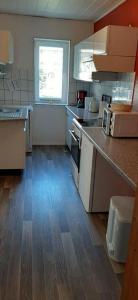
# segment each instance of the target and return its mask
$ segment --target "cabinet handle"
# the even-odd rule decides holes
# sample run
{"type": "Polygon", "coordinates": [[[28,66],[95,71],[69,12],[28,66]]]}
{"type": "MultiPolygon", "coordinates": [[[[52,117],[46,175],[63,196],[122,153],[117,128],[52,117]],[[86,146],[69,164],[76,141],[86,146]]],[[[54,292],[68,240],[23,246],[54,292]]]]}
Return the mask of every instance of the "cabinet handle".
{"type": "Polygon", "coordinates": [[[75,141],[76,142],[78,142],[79,139],[75,136],[74,131],[75,130],[69,130],[69,132],[75,141]]]}

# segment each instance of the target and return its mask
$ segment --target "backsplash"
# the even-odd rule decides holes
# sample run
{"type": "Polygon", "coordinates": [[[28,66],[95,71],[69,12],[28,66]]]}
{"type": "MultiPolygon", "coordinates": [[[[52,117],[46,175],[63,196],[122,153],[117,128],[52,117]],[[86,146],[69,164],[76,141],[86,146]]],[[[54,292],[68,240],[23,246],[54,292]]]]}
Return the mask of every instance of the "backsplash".
{"type": "MultiPolygon", "coordinates": [[[[130,101],[132,99],[134,82],[135,77],[135,73],[118,73],[117,81],[100,81],[102,82],[95,81],[92,83],[74,80],[73,78],[70,78],[69,87],[69,91],[68,104],[76,104],[76,98],[77,90],[86,90],[88,96],[95,95],[96,99],[101,100],[102,94],[106,94],[112,96],[113,101],[120,100],[130,101]]],[[[12,66],[8,67],[5,76],[0,75],[0,105],[4,104],[7,105],[25,105],[34,103],[34,88],[33,71],[28,69],[19,69],[12,66]]]]}
{"type": "MultiPolygon", "coordinates": [[[[34,100],[34,87],[33,72],[28,69],[19,69],[15,68],[12,66],[8,66],[8,70],[5,70],[5,66],[3,70],[7,73],[4,76],[0,75],[0,105],[22,105],[33,104],[34,100]]],[[[75,104],[76,102],[76,98],[77,90],[86,90],[89,97],[90,93],[90,83],[87,82],[77,81],[71,78],[70,80],[69,87],[69,104],[75,104]]]]}
{"type": "Polygon", "coordinates": [[[93,84],[93,94],[98,100],[101,99],[102,95],[102,94],[106,94],[112,96],[112,100],[115,101],[119,100],[126,101],[132,101],[134,83],[135,77],[135,73],[118,73],[117,76],[117,81],[104,81],[98,82],[94,81],[93,84]]]}
{"type": "Polygon", "coordinates": [[[5,76],[0,75],[0,104],[13,105],[23,105],[32,104],[34,99],[34,89],[33,72],[29,70],[25,69],[21,69],[13,68],[11,65],[6,72],[5,76]]]}
{"type": "Polygon", "coordinates": [[[74,99],[76,99],[76,94],[77,90],[86,90],[88,96],[92,96],[93,95],[99,102],[101,99],[103,94],[106,94],[112,96],[112,101],[116,101],[119,100],[124,101],[128,101],[128,102],[132,100],[133,92],[135,77],[135,73],[118,73],[117,76],[117,80],[115,81],[93,81],[92,83],[88,82],[78,81],[74,80],[70,80],[69,103],[71,104],[75,103],[74,99]]]}
{"type": "Polygon", "coordinates": [[[86,90],[87,92],[87,96],[90,96],[91,94],[91,84],[89,82],[79,81],[72,79],[70,79],[69,90],[69,96],[68,101],[69,99],[69,104],[76,104],[76,99],[77,91],[80,90],[86,90]]]}

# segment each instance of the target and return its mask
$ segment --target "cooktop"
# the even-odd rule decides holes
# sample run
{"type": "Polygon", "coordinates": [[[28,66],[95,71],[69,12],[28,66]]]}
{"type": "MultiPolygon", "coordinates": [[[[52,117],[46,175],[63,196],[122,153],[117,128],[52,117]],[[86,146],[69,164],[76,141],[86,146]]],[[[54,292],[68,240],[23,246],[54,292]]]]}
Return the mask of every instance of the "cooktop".
{"type": "Polygon", "coordinates": [[[96,119],[91,119],[87,120],[83,119],[77,119],[77,121],[81,126],[86,127],[102,127],[102,118],[94,118],[96,119]]]}

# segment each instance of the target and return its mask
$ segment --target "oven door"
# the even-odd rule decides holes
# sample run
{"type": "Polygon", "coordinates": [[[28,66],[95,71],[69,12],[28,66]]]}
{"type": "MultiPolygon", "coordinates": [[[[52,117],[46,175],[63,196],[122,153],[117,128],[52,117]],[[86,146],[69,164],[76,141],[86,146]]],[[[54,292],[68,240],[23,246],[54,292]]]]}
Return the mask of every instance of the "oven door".
{"type": "Polygon", "coordinates": [[[80,138],[77,136],[76,136],[74,131],[72,130],[69,131],[71,135],[71,155],[73,160],[77,167],[79,173],[80,163],[80,138]]]}

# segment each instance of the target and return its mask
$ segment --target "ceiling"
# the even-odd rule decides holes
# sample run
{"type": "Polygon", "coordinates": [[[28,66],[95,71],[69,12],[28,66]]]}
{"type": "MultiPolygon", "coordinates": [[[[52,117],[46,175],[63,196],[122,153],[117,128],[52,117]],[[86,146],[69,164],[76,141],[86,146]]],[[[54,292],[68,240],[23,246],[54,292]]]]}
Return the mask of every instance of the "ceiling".
{"type": "Polygon", "coordinates": [[[0,13],[14,13],[18,14],[29,15],[49,17],[69,19],[86,20],[90,20],[95,21],[99,19],[104,15],[111,11],[126,0],[0,0],[0,13]]]}

